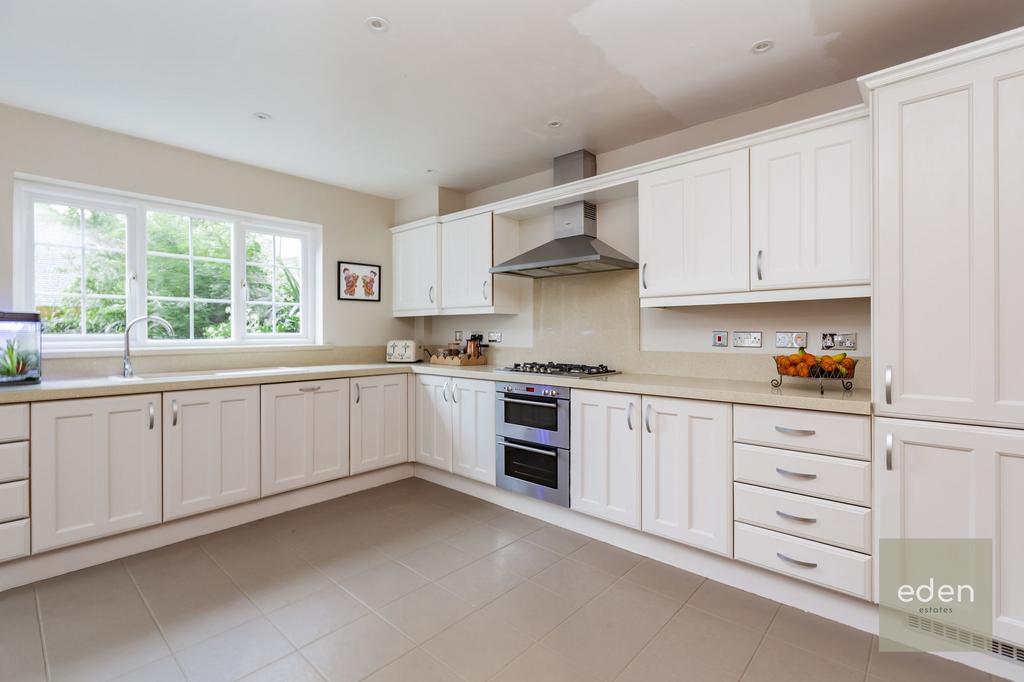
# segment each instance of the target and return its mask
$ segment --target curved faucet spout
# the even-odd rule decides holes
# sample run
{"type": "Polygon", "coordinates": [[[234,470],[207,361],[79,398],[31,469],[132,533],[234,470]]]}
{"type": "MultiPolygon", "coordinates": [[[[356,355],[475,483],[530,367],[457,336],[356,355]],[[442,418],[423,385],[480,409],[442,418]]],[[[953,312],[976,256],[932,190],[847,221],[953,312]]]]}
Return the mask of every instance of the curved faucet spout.
{"type": "Polygon", "coordinates": [[[153,315],[144,315],[136,318],[127,323],[125,327],[124,338],[124,348],[122,372],[122,378],[130,378],[134,376],[134,371],[130,354],[130,334],[133,327],[138,323],[151,321],[160,325],[166,330],[169,335],[173,336],[174,332],[173,327],[164,318],[153,315]]]}

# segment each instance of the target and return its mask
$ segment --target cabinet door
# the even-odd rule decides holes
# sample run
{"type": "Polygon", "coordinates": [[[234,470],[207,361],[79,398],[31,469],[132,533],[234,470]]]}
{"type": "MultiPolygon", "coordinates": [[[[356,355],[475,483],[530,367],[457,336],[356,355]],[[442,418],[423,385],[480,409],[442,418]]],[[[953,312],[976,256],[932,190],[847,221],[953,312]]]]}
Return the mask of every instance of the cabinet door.
{"type": "Polygon", "coordinates": [[[259,386],[248,386],[163,393],[163,412],[168,416],[164,436],[164,519],[168,520],[257,498],[260,494],[259,401],[259,386]]]}
{"type": "Polygon", "coordinates": [[[349,472],[349,379],[328,380],[264,385],[261,389],[261,495],[265,496],[280,492],[346,476],[349,472]]]}
{"type": "Polygon", "coordinates": [[[641,398],[637,395],[574,389],[571,394],[570,416],[571,420],[570,505],[572,509],[635,528],[641,527],[641,439],[640,428],[641,398]]]}
{"type": "Polygon", "coordinates": [[[453,415],[453,472],[495,486],[496,474],[496,462],[495,387],[493,382],[455,378],[453,382],[451,392],[453,415]]]}
{"type": "Polygon", "coordinates": [[[386,375],[385,376],[351,378],[349,405],[351,417],[351,470],[353,474],[389,466],[407,461],[407,375],[386,375]]]}
{"type": "Polygon", "coordinates": [[[1024,49],[1018,49],[875,90],[877,235],[873,322],[875,348],[872,355],[877,412],[885,415],[912,416],[1024,426],[1024,363],[1019,362],[1017,344],[1024,331],[1024,310],[1018,295],[1024,287],[1024,230],[1024,194],[1020,191],[1024,178],[1024,49]]]}
{"type": "Polygon", "coordinates": [[[732,442],[732,406],[724,403],[663,398],[643,397],[642,474],[642,530],[729,556],[732,550],[733,507],[732,442]]]}
{"type": "Polygon", "coordinates": [[[754,146],[750,149],[751,235],[750,281],[752,289],[767,289],[862,284],[870,282],[871,182],[870,128],[868,118],[863,118],[754,146]]]}
{"type": "Polygon", "coordinates": [[[441,293],[438,286],[438,225],[435,223],[406,230],[393,234],[393,309],[395,314],[429,314],[439,309],[441,293]]]}
{"type": "Polygon", "coordinates": [[[453,413],[450,393],[451,387],[451,379],[447,377],[420,375],[416,377],[416,445],[415,458],[417,462],[430,465],[451,472],[452,468],[453,433],[452,429],[453,413]]]}
{"type": "Polygon", "coordinates": [[[963,426],[889,419],[875,419],[875,487],[874,508],[878,538],[989,538],[993,540],[993,635],[1024,647],[1024,518],[1024,499],[1019,492],[1024,489],[1024,432],[984,427],[963,426]]]}
{"type": "Polygon", "coordinates": [[[640,297],[744,291],[749,289],[749,237],[749,151],[745,149],[642,175],[639,180],[639,217],[640,297]]]}
{"type": "Polygon", "coordinates": [[[444,309],[484,307],[493,305],[493,277],[489,270],[492,265],[492,214],[488,212],[443,223],[441,227],[441,274],[444,309]]]}
{"type": "Polygon", "coordinates": [[[161,519],[161,418],[159,393],[130,396],[34,403],[31,408],[32,458],[31,487],[31,526],[33,551],[37,552],[158,523],[161,519]]]}

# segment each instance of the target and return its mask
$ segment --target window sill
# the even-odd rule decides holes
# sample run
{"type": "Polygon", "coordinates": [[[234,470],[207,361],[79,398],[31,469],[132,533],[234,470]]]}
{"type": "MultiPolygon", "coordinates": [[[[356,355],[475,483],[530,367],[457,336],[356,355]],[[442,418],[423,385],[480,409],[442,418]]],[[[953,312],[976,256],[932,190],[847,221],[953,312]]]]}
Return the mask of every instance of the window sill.
{"type": "MultiPolygon", "coordinates": [[[[336,346],[329,344],[303,344],[289,345],[279,344],[219,345],[203,346],[131,347],[132,357],[141,356],[191,355],[259,352],[320,351],[334,350],[336,346]]],[[[120,357],[124,354],[122,346],[117,348],[73,349],[43,349],[42,359],[120,357]]]]}

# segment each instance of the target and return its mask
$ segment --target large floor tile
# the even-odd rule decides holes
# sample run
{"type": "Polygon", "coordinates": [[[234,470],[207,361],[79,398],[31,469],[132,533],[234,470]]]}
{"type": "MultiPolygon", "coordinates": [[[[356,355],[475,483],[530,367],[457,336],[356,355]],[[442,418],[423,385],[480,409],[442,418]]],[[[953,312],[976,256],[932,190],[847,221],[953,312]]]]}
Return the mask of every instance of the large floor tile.
{"type": "Polygon", "coordinates": [[[231,682],[262,668],[294,651],[294,647],[280,634],[266,618],[260,617],[177,653],[176,657],[190,682],[231,682]]]}
{"type": "Polygon", "coordinates": [[[45,681],[46,675],[34,587],[24,587],[0,593],[0,680],[22,680],[26,682],[45,681]]]}
{"type": "Polygon", "coordinates": [[[850,668],[834,661],[798,648],[781,640],[766,637],[754,656],[742,678],[743,682],[818,682],[823,679],[832,682],[862,682],[865,676],[864,670],[850,668]]]}
{"type": "Polygon", "coordinates": [[[486,524],[508,532],[520,537],[527,535],[540,529],[546,525],[542,520],[513,511],[509,510],[504,512],[493,518],[486,521],[486,524]]]}
{"type": "Polygon", "coordinates": [[[389,560],[366,571],[343,581],[342,585],[356,597],[372,608],[378,608],[426,584],[427,579],[396,561],[389,560]]]}
{"type": "Polygon", "coordinates": [[[253,619],[261,613],[197,543],[183,543],[163,548],[128,559],[126,565],[159,625],[172,650],[180,650],[253,619]]]}
{"type": "Polygon", "coordinates": [[[609,679],[614,678],[677,611],[678,604],[634,584],[622,581],[614,585],[571,616],[542,640],[544,645],[563,655],[572,662],[598,671],[609,679]]]}
{"type": "Polygon", "coordinates": [[[858,670],[866,670],[868,665],[873,635],[785,605],[780,608],[768,631],[768,636],[782,640],[798,647],[858,670]]]}
{"type": "Polygon", "coordinates": [[[531,582],[524,582],[485,606],[483,610],[489,612],[493,617],[534,638],[539,640],[573,613],[577,608],[566,599],[531,582]]]}
{"type": "Polygon", "coordinates": [[[436,542],[420,548],[402,556],[398,560],[404,565],[431,580],[436,580],[471,563],[474,559],[468,554],[444,542],[436,542]]]}
{"type": "Polygon", "coordinates": [[[415,643],[376,615],[371,613],[340,629],[304,647],[301,653],[331,682],[347,682],[361,680],[395,660],[415,647],[415,643]]]}
{"type": "Polygon", "coordinates": [[[301,654],[296,652],[281,659],[242,678],[241,682],[323,682],[324,678],[316,670],[301,654]]]}
{"type": "Polygon", "coordinates": [[[568,600],[573,606],[578,607],[595,597],[607,588],[615,581],[614,577],[601,571],[568,559],[563,559],[532,577],[532,581],[554,593],[559,595],[568,600]]]}
{"type": "Polygon", "coordinates": [[[610,574],[619,578],[640,563],[642,557],[626,550],[596,540],[590,542],[569,555],[569,558],[610,574]]]}
{"type": "Polygon", "coordinates": [[[368,613],[367,608],[344,590],[333,584],[321,590],[268,614],[268,618],[289,640],[295,647],[301,647],[321,637],[350,623],[368,613]]]}
{"type": "Polygon", "coordinates": [[[341,546],[337,545],[324,545],[317,549],[309,551],[306,556],[309,562],[325,575],[334,581],[340,583],[388,560],[388,555],[381,549],[369,542],[359,542],[341,546]]]}
{"type": "Polygon", "coordinates": [[[422,649],[414,649],[386,666],[367,678],[367,682],[461,682],[460,678],[449,668],[432,657],[422,649]]]}
{"type": "Polygon", "coordinates": [[[479,607],[493,600],[523,581],[522,577],[503,567],[500,561],[494,555],[490,555],[444,577],[436,582],[473,605],[479,607]]]}
{"type": "Polygon", "coordinates": [[[42,628],[51,680],[72,680],[76,682],[91,680],[105,680],[128,672],[165,657],[170,653],[166,644],[127,571],[119,561],[73,573],[39,584],[37,588],[42,628]]]}
{"type": "Polygon", "coordinates": [[[623,579],[640,585],[676,601],[681,604],[688,600],[704,580],[702,576],[650,559],[645,559],[625,574],[623,579]]]}
{"type": "Polygon", "coordinates": [[[738,680],[757,649],[762,637],[761,633],[685,605],[633,660],[623,674],[622,679],[633,681],[679,679],[738,680]],[[690,676],[692,672],[699,672],[699,678],[690,676]]]}
{"type": "Polygon", "coordinates": [[[436,584],[430,583],[392,602],[380,610],[380,615],[398,629],[418,643],[422,643],[470,614],[474,609],[468,602],[436,584]]]}
{"type": "Polygon", "coordinates": [[[111,682],[186,682],[186,678],[179,665],[173,656],[167,656],[116,678],[111,682]]]}
{"type": "Polygon", "coordinates": [[[733,622],[762,632],[766,631],[776,614],[779,604],[768,599],[710,580],[705,580],[687,602],[688,605],[733,622]]]}
{"type": "Polygon", "coordinates": [[[524,539],[520,539],[496,551],[493,556],[502,566],[525,578],[529,578],[561,560],[562,556],[540,546],[529,542],[524,539]]]}
{"type": "Polygon", "coordinates": [[[540,644],[536,644],[513,661],[492,679],[496,682],[590,682],[595,679],[594,673],[571,664],[567,660],[540,644]]]}
{"type": "Polygon", "coordinates": [[[990,676],[975,669],[927,653],[907,652],[880,652],[878,648],[878,638],[874,636],[868,673],[887,682],[987,682],[990,676]]]}
{"type": "Polygon", "coordinates": [[[518,536],[513,533],[489,526],[483,525],[476,525],[452,536],[445,541],[473,558],[479,558],[491,553],[517,540],[518,536]]]}
{"type": "Polygon", "coordinates": [[[550,525],[525,536],[528,541],[565,556],[570,554],[591,541],[589,537],[555,526],[550,525]]]}
{"type": "Polygon", "coordinates": [[[428,652],[469,682],[475,682],[488,679],[528,648],[534,642],[531,638],[519,632],[485,612],[478,611],[431,639],[423,645],[428,652]]]}

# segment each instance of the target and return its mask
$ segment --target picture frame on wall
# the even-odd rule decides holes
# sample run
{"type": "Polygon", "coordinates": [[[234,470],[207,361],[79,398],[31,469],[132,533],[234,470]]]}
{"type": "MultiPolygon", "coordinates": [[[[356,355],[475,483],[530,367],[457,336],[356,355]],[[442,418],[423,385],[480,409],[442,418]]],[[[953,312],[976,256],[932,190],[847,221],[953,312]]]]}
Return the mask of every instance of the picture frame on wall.
{"type": "Polygon", "coordinates": [[[381,302],[382,270],[381,265],[342,261],[337,261],[338,284],[337,295],[338,300],[373,302],[381,302]]]}

